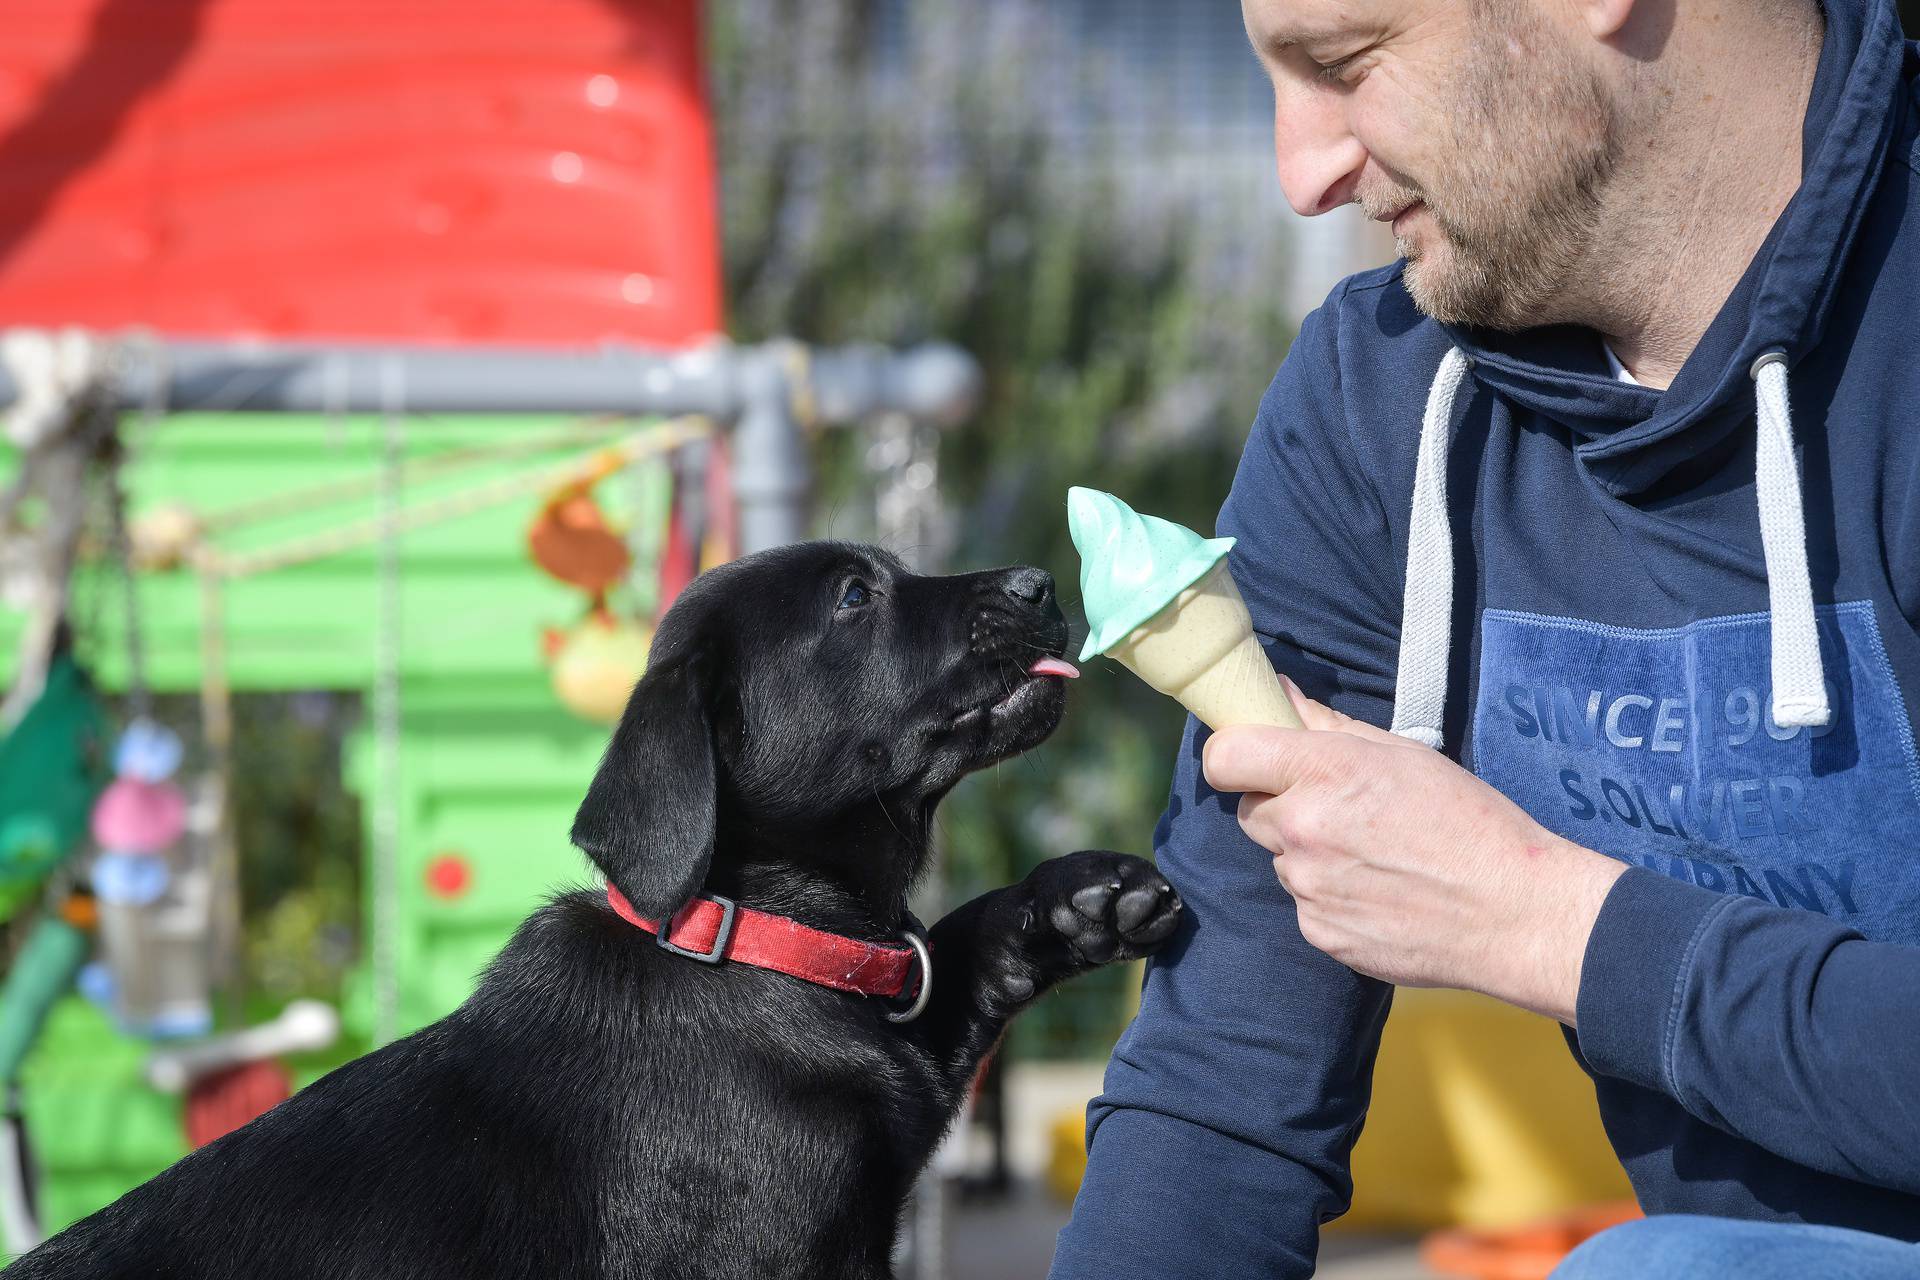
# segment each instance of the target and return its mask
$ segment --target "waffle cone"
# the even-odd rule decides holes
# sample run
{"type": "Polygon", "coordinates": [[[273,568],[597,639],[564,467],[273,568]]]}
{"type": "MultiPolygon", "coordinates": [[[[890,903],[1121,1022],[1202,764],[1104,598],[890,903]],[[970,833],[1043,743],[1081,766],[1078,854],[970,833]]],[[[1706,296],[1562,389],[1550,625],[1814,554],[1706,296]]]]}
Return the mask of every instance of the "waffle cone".
{"type": "Polygon", "coordinates": [[[1108,652],[1160,692],[1174,698],[1215,731],[1232,724],[1261,724],[1292,728],[1303,727],[1253,632],[1250,615],[1223,559],[1204,579],[1183,591],[1170,603],[1108,652]]]}

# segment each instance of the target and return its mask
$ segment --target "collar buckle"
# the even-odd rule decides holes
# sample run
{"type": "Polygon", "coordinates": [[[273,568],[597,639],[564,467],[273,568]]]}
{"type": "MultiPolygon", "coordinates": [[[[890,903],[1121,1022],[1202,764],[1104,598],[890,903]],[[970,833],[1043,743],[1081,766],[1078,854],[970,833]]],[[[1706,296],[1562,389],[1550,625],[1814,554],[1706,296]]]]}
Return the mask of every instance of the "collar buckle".
{"type": "Polygon", "coordinates": [[[655,935],[656,944],[662,949],[708,965],[717,965],[726,959],[726,952],[734,931],[736,919],[736,902],[719,894],[708,894],[694,898],[660,926],[655,935]],[[700,951],[678,945],[670,940],[672,932],[682,918],[702,901],[709,901],[721,907],[722,917],[709,950],[700,951]]]}

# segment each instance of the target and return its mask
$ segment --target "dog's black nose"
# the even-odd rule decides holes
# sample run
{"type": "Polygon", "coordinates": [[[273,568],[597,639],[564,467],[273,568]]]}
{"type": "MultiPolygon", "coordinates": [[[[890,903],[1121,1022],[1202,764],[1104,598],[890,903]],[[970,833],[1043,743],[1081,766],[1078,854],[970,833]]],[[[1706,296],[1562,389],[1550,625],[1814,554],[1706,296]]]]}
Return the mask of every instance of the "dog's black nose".
{"type": "Polygon", "coordinates": [[[1028,605],[1044,608],[1052,601],[1054,594],[1054,581],[1051,573],[1037,568],[1021,566],[1007,570],[1003,582],[1003,590],[1010,596],[1028,605]]]}

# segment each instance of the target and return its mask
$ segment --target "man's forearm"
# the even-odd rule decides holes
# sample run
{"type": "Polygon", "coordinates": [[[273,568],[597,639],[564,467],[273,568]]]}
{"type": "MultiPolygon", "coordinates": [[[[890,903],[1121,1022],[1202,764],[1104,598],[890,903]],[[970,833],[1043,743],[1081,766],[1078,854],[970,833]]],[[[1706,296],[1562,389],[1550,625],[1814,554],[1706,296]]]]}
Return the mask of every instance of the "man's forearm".
{"type": "Polygon", "coordinates": [[[1611,890],[1591,933],[1578,1009],[1580,1052],[1594,1070],[1670,1095],[1696,1117],[1815,1170],[1920,1194],[1920,1002],[1920,949],[1864,940],[1842,923],[1814,913],[1780,908],[1738,895],[1722,895],[1643,869],[1627,869],[1611,890]]]}

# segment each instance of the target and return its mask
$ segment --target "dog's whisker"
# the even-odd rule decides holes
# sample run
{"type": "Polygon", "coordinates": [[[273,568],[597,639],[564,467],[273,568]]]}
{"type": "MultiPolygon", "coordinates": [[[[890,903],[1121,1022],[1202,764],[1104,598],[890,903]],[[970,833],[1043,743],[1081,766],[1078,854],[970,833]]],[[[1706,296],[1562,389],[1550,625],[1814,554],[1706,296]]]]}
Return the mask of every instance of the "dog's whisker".
{"type": "Polygon", "coordinates": [[[879,794],[877,784],[872,789],[872,794],[876,803],[886,817],[889,824],[902,840],[908,839],[905,833],[901,831],[898,825],[894,820],[891,811],[879,794]]]}
{"type": "Polygon", "coordinates": [[[1021,758],[1038,777],[1045,778],[1046,774],[1035,757],[1036,753],[1032,752],[1022,753],[1021,758]]]}

